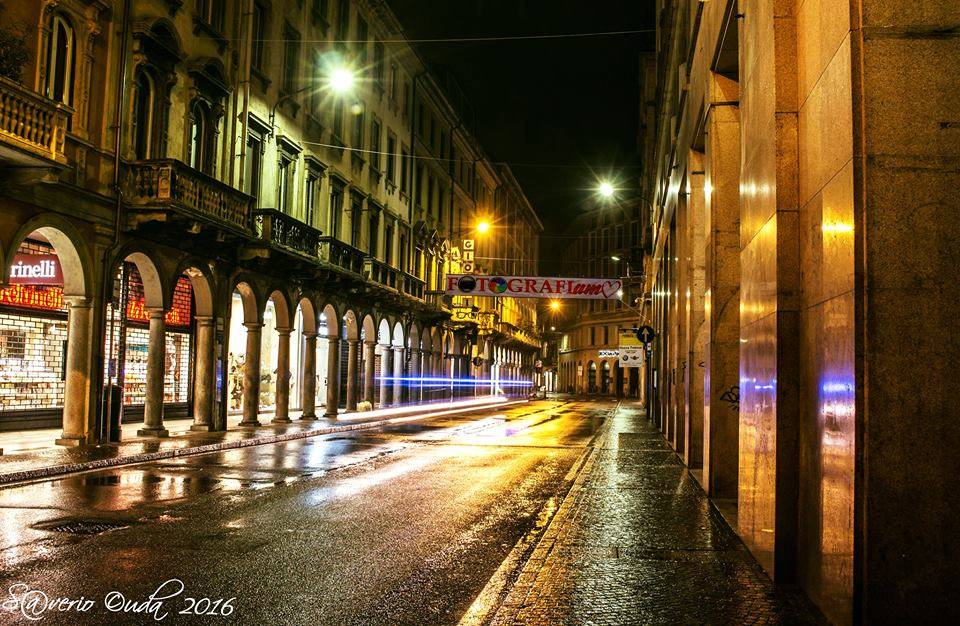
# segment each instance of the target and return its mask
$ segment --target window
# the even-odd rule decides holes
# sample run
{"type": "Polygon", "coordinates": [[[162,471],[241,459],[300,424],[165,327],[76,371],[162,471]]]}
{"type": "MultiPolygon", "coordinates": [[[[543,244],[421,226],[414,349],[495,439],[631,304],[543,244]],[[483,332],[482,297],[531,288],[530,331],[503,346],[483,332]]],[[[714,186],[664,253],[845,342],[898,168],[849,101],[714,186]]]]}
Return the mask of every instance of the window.
{"type": "Polygon", "coordinates": [[[423,181],[424,169],[423,165],[418,163],[416,166],[415,185],[416,194],[421,197],[416,198],[416,206],[422,206],[423,186],[423,181]]]}
{"type": "Polygon", "coordinates": [[[218,32],[222,32],[224,28],[224,5],[223,0],[197,0],[198,17],[200,21],[218,32]]]}
{"type": "Polygon", "coordinates": [[[380,141],[381,131],[381,127],[380,123],[377,119],[373,119],[371,123],[371,131],[370,144],[371,148],[370,157],[370,163],[372,168],[376,171],[380,171],[381,157],[380,153],[381,151],[380,141]]]}
{"type": "Polygon", "coordinates": [[[290,214],[292,209],[292,200],[294,184],[295,170],[295,161],[296,157],[284,151],[280,151],[278,165],[277,188],[277,207],[282,213],[290,214]]]}
{"type": "Polygon", "coordinates": [[[253,131],[249,131],[246,144],[247,148],[244,167],[244,180],[243,191],[248,194],[258,199],[260,192],[261,167],[264,148],[263,136],[253,131]]]}
{"type": "Polygon", "coordinates": [[[394,230],[394,226],[392,222],[388,222],[385,227],[384,246],[384,260],[386,264],[393,265],[393,252],[394,230]]]}
{"type": "Polygon", "coordinates": [[[404,82],[403,91],[403,115],[405,119],[409,117],[411,106],[410,100],[411,98],[410,90],[410,86],[408,82],[404,82]]]}
{"type": "Polygon", "coordinates": [[[345,46],[345,42],[349,37],[349,0],[339,0],[337,13],[338,23],[336,37],[337,39],[336,46],[342,50],[345,46]]]}
{"type": "MultiPolygon", "coordinates": [[[[321,97],[320,90],[315,88],[308,89],[308,97],[307,101],[310,114],[316,118],[320,117],[321,97]]],[[[322,72],[322,57],[319,51],[314,50],[311,55],[310,72],[309,76],[312,77],[320,76],[322,72]]]]}
{"type": "Polygon", "coordinates": [[[313,17],[322,20],[325,27],[329,9],[328,4],[328,0],[313,0],[312,5],[312,9],[313,17]]]}
{"type": "Polygon", "coordinates": [[[439,134],[440,139],[439,142],[439,155],[441,158],[445,157],[446,151],[446,136],[445,132],[441,130],[439,134]]]}
{"type": "Polygon", "coordinates": [[[420,275],[423,252],[422,247],[416,246],[414,250],[413,257],[413,265],[414,273],[418,278],[420,275]]]}
{"type": "MultiPolygon", "coordinates": [[[[589,345],[594,346],[592,345],[596,345],[596,328],[593,326],[589,327],[590,341],[589,345]]],[[[592,305],[593,301],[591,301],[592,305]]]]}
{"type": "Polygon", "coordinates": [[[339,238],[339,231],[340,217],[343,211],[344,195],[344,185],[340,182],[335,180],[331,180],[331,190],[329,212],[328,220],[329,234],[334,237],[339,238]]]}
{"type": "Polygon", "coordinates": [[[361,68],[365,73],[367,64],[368,32],[368,26],[366,20],[358,14],[357,20],[356,41],[357,59],[361,68]]]}
{"type": "Polygon", "coordinates": [[[282,90],[285,94],[292,95],[297,92],[297,84],[298,66],[300,47],[300,34],[288,24],[284,24],[284,30],[283,34],[284,42],[284,56],[282,82],[282,90]]]}
{"type": "Polygon", "coordinates": [[[390,71],[390,98],[393,103],[397,103],[399,94],[399,72],[397,64],[391,64],[390,71]]]}
{"type": "Polygon", "coordinates": [[[314,167],[308,167],[304,192],[304,222],[311,226],[315,226],[315,221],[316,209],[321,177],[320,171],[314,167]]]}
{"type": "Polygon", "coordinates": [[[190,149],[189,162],[191,167],[207,174],[212,174],[213,159],[215,151],[213,143],[214,132],[209,105],[201,100],[195,100],[190,109],[190,149]]]}
{"type": "Polygon", "coordinates": [[[154,82],[150,74],[141,66],[136,73],[133,117],[134,121],[134,149],[137,159],[149,159],[152,154],[152,144],[156,98],[155,93],[154,82]]]}
{"type": "Polygon", "coordinates": [[[427,197],[426,202],[428,215],[433,215],[433,208],[435,184],[434,178],[432,175],[428,175],[427,192],[427,197]]]}
{"type": "Polygon", "coordinates": [[[386,176],[388,181],[395,182],[396,143],[396,139],[393,135],[388,133],[386,153],[385,155],[386,161],[386,176]]]}
{"type": "Polygon", "coordinates": [[[374,85],[382,91],[384,88],[384,59],[385,53],[384,44],[377,40],[374,44],[374,85]]]}
{"type": "Polygon", "coordinates": [[[407,149],[403,148],[401,151],[401,171],[400,188],[402,193],[406,193],[408,191],[409,161],[409,154],[407,149]]]}
{"type": "Polygon", "coordinates": [[[408,238],[406,233],[401,232],[399,239],[399,252],[398,263],[400,270],[406,272],[408,267],[408,238]]]}
{"type": "Polygon", "coordinates": [[[616,225],[616,248],[620,249],[624,248],[624,229],[623,225],[616,225]]]}
{"type": "Polygon", "coordinates": [[[72,101],[72,92],[73,76],[75,65],[75,48],[74,31],[70,23],[64,15],[57,13],[51,18],[47,55],[45,95],[51,99],[69,105],[72,101]]]}
{"type": "Polygon", "coordinates": [[[371,208],[368,226],[368,252],[372,257],[377,257],[379,250],[378,246],[379,242],[379,209],[371,208]]]}
{"type": "Polygon", "coordinates": [[[364,131],[364,119],[365,117],[362,103],[357,103],[357,112],[355,113],[354,120],[352,146],[357,149],[363,149],[364,131]]]}
{"type": "Polygon", "coordinates": [[[362,215],[362,206],[363,198],[359,194],[353,193],[351,197],[351,237],[350,244],[358,249],[360,242],[362,215]]]}
{"type": "Polygon", "coordinates": [[[338,141],[342,142],[343,134],[343,130],[344,110],[343,101],[338,99],[334,105],[334,111],[332,131],[333,135],[338,141]]]}
{"type": "Polygon", "coordinates": [[[267,31],[267,12],[265,7],[259,3],[254,3],[252,23],[251,65],[253,69],[263,72],[265,64],[265,39],[267,31]]]}

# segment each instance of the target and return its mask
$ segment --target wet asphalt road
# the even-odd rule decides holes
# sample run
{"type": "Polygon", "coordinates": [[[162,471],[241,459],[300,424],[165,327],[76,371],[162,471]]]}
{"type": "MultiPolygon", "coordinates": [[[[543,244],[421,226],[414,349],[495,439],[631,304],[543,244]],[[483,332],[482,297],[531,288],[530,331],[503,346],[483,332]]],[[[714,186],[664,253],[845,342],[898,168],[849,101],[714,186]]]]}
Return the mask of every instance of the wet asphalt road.
{"type": "MultiPolygon", "coordinates": [[[[518,542],[549,518],[573,480],[577,463],[609,413],[611,405],[539,402],[502,411],[432,419],[388,428],[339,434],[115,469],[0,490],[0,599],[9,600],[9,587],[20,582],[53,597],[88,598],[96,603],[85,612],[42,612],[40,624],[156,623],[154,618],[168,613],[162,623],[327,624],[455,624],[518,542]],[[182,579],[185,591],[157,606],[142,604],[163,582],[182,579]],[[111,590],[110,604],[133,600],[142,606],[127,605],[130,613],[109,613],[105,605],[111,590]],[[214,614],[196,618],[177,612],[191,608],[214,614]],[[96,534],[78,534],[111,526],[121,527],[96,534]]],[[[0,612],[0,623],[35,623],[8,613],[0,612]]],[[[174,582],[157,595],[176,592],[174,582]]]]}

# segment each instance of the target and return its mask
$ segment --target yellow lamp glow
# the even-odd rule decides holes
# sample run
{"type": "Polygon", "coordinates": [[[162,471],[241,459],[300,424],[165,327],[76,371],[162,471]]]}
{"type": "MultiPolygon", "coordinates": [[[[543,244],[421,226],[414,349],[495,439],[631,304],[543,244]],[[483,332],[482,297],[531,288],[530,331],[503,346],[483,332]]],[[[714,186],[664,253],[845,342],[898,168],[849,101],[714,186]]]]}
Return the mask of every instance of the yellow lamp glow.
{"type": "Polygon", "coordinates": [[[490,229],[490,223],[487,221],[481,221],[476,224],[476,229],[479,234],[483,234],[487,233],[490,229]]]}

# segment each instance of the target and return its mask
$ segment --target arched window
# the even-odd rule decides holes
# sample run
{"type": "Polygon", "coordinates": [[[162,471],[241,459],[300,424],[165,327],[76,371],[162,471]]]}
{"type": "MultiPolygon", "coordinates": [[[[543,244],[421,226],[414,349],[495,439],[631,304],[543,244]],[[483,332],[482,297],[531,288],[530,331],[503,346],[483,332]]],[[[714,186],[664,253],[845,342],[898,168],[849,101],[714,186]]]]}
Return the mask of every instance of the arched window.
{"type": "Polygon", "coordinates": [[[145,69],[141,68],[137,70],[135,82],[136,86],[134,105],[134,148],[137,159],[150,159],[153,151],[154,117],[155,113],[156,91],[153,78],[145,69]]]}
{"type": "Polygon", "coordinates": [[[67,18],[61,14],[57,13],[52,16],[50,23],[50,33],[47,50],[47,70],[45,90],[45,95],[49,98],[70,105],[72,100],[72,85],[75,63],[75,41],[74,30],[67,18]]]}
{"type": "Polygon", "coordinates": [[[191,108],[190,162],[191,167],[209,174],[207,170],[210,162],[208,150],[208,137],[210,133],[210,122],[209,107],[203,102],[197,99],[191,108]]]}

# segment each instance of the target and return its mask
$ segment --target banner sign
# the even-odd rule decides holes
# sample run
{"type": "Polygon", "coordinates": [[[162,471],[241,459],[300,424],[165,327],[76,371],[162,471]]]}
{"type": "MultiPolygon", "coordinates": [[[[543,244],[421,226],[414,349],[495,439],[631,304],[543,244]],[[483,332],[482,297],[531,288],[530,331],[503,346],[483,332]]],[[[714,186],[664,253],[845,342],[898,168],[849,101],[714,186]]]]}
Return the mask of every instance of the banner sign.
{"type": "Polygon", "coordinates": [[[9,283],[24,285],[49,285],[62,286],[64,281],[58,257],[54,254],[35,254],[17,253],[9,270],[9,283]]]}
{"type": "Polygon", "coordinates": [[[518,297],[564,299],[600,299],[613,300],[618,299],[623,283],[617,279],[534,277],[506,276],[476,276],[468,274],[449,274],[447,278],[445,294],[450,295],[468,295],[498,297],[518,297]]]}

